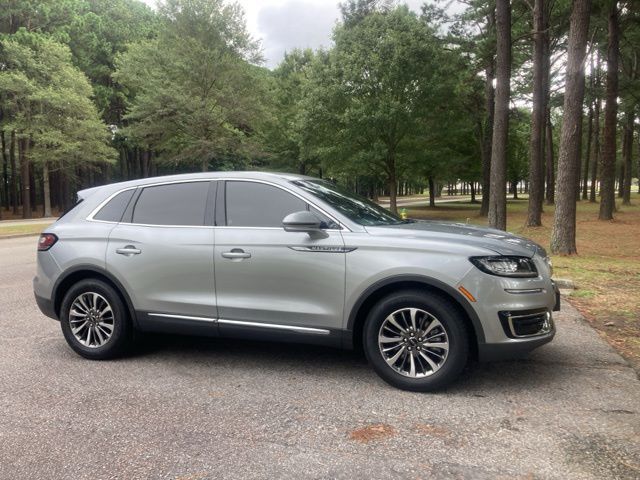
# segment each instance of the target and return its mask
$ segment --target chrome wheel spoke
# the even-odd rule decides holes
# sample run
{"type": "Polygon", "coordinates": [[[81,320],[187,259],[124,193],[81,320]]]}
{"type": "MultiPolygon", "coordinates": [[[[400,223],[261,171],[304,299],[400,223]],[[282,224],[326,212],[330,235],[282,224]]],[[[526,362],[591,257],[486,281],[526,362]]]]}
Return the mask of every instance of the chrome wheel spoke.
{"type": "Polygon", "coordinates": [[[446,350],[450,349],[449,348],[448,342],[444,342],[430,343],[426,342],[422,344],[423,347],[428,349],[435,348],[446,350]]]}
{"type": "Polygon", "coordinates": [[[406,353],[406,351],[405,347],[401,347],[392,357],[385,359],[388,364],[392,366],[393,366],[400,357],[402,354],[406,353]]]}
{"type": "Polygon", "coordinates": [[[427,327],[423,334],[425,336],[427,336],[433,329],[438,328],[442,328],[442,326],[440,322],[434,317],[432,317],[432,320],[427,327]]]}
{"type": "Polygon", "coordinates": [[[427,355],[423,352],[420,352],[420,356],[429,364],[432,370],[432,373],[436,371],[440,368],[441,365],[439,366],[427,355]]]}
{"type": "Polygon", "coordinates": [[[77,336],[77,335],[81,330],[87,326],[88,322],[85,320],[82,324],[76,327],[72,327],[72,333],[77,336]]]}
{"type": "Polygon", "coordinates": [[[417,309],[413,308],[411,309],[409,309],[410,319],[412,329],[415,331],[417,330],[416,319],[416,315],[418,311],[417,309]]]}
{"type": "Polygon", "coordinates": [[[446,361],[450,347],[447,333],[441,322],[433,315],[419,308],[403,308],[388,315],[383,322],[378,333],[378,342],[379,350],[385,361],[393,370],[404,376],[412,378],[421,378],[431,375],[440,369],[446,361]]]}
{"type": "Polygon", "coordinates": [[[403,337],[388,337],[380,335],[378,339],[380,343],[386,344],[389,343],[400,343],[403,341],[403,337]]]}
{"type": "Polygon", "coordinates": [[[416,368],[415,359],[413,354],[412,353],[409,357],[410,361],[410,367],[409,376],[414,377],[416,376],[416,368]]]}
{"type": "Polygon", "coordinates": [[[90,310],[90,307],[86,302],[85,294],[81,294],[77,299],[77,303],[76,308],[78,308],[78,304],[87,314],[90,310]]]}
{"type": "Polygon", "coordinates": [[[103,329],[106,330],[107,333],[110,334],[113,332],[113,325],[108,323],[102,322],[98,324],[98,327],[103,329]]]}
{"type": "Polygon", "coordinates": [[[388,322],[395,327],[401,332],[406,332],[406,328],[401,326],[400,325],[396,320],[394,317],[395,313],[390,315],[385,319],[385,323],[388,322]]]}

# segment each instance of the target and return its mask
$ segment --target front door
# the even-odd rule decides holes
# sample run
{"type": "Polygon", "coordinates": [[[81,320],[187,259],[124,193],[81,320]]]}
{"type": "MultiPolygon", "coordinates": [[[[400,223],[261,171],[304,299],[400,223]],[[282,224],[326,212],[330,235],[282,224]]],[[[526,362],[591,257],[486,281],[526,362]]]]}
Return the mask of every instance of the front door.
{"type": "Polygon", "coordinates": [[[284,217],[296,211],[311,210],[322,219],[327,218],[296,195],[276,185],[254,181],[227,181],[224,196],[226,204],[221,226],[216,227],[215,260],[215,275],[220,334],[235,333],[244,329],[257,329],[265,334],[292,333],[319,335],[332,333],[342,328],[345,280],[345,262],[344,243],[338,226],[326,222],[326,238],[298,232],[286,232],[281,225],[284,217]]]}

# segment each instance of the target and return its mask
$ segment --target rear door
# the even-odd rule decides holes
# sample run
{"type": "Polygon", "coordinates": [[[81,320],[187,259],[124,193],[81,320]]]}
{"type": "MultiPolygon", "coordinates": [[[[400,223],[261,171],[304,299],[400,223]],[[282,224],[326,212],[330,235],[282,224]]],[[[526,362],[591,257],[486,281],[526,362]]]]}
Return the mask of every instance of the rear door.
{"type": "Polygon", "coordinates": [[[143,328],[170,326],[209,325],[205,328],[215,329],[216,311],[213,262],[214,229],[212,223],[216,182],[206,181],[191,181],[140,187],[121,221],[111,232],[106,255],[107,268],[127,288],[143,328]]]}

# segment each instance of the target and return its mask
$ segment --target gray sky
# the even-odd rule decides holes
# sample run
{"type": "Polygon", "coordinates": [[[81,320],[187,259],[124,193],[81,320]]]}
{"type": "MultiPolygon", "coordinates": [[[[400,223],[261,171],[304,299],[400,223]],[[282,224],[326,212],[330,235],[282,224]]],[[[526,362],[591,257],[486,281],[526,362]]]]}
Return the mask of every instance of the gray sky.
{"type": "MultiPolygon", "coordinates": [[[[254,38],[261,40],[263,51],[267,66],[271,68],[276,66],[282,59],[285,52],[297,48],[316,48],[330,45],[331,32],[339,16],[338,0],[236,0],[245,10],[247,26],[254,38]]],[[[406,3],[417,12],[426,0],[404,0],[397,3],[406,3]]],[[[142,0],[149,5],[155,6],[156,0],[142,0]]]]}

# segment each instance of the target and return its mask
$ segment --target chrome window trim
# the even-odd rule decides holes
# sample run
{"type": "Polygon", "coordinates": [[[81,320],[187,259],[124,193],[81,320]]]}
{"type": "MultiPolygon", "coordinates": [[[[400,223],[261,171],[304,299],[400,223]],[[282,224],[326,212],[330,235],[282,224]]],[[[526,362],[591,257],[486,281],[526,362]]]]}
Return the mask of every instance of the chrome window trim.
{"type": "Polygon", "coordinates": [[[184,183],[223,181],[238,181],[260,183],[265,184],[279,188],[290,194],[311,205],[332,220],[342,228],[338,229],[329,229],[323,230],[329,232],[339,232],[344,229],[349,232],[353,232],[346,224],[336,219],[334,215],[330,214],[313,202],[301,195],[279,184],[263,180],[231,177],[225,178],[196,179],[161,182],[140,185],[124,188],[115,192],[97,206],[84,220],[97,223],[114,224],[121,224],[136,226],[158,227],[171,228],[223,228],[277,230],[282,230],[282,227],[262,227],[240,226],[183,225],[166,225],[144,224],[125,222],[118,222],[99,220],[93,218],[107,203],[120,193],[133,189],[184,183]]]}

